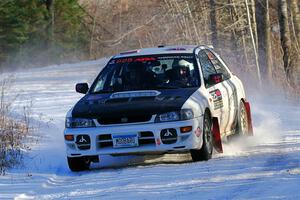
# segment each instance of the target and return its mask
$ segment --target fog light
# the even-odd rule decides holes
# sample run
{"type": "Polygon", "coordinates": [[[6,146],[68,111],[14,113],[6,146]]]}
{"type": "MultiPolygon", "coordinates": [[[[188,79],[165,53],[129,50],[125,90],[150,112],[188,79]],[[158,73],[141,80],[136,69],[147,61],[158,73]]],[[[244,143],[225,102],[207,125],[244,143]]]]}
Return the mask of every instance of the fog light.
{"type": "Polygon", "coordinates": [[[180,127],[181,134],[182,133],[186,133],[192,131],[192,126],[186,126],[184,127],[180,127]]]}
{"type": "Polygon", "coordinates": [[[74,135],[65,135],[65,140],[70,141],[74,141],[74,135]]]}

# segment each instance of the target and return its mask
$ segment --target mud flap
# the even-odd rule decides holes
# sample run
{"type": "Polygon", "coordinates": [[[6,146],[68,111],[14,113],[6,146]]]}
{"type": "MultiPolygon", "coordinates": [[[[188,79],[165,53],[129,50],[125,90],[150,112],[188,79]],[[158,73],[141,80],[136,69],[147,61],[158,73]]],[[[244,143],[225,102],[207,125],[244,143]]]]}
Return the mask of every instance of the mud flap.
{"type": "Polygon", "coordinates": [[[212,128],[213,136],[213,140],[214,138],[213,142],[214,148],[215,148],[217,152],[222,153],[223,153],[223,149],[222,144],[220,130],[218,120],[219,119],[215,117],[214,116],[212,120],[213,124],[213,130],[212,128]]]}
{"type": "Polygon", "coordinates": [[[248,124],[248,134],[251,136],[253,136],[253,132],[252,119],[251,114],[250,103],[245,101],[244,103],[247,114],[248,124]]]}

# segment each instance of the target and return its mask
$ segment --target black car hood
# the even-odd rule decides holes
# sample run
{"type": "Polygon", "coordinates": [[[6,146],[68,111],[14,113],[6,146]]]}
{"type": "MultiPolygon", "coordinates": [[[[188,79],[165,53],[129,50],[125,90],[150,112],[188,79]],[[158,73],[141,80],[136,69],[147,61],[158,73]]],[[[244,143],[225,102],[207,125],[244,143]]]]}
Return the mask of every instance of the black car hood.
{"type": "Polygon", "coordinates": [[[161,93],[157,96],[145,97],[118,98],[110,98],[111,94],[88,94],[81,99],[74,107],[72,111],[72,116],[76,118],[94,118],[92,119],[103,117],[125,116],[132,115],[152,115],[154,114],[180,110],[183,105],[186,101],[198,88],[184,88],[180,89],[157,90],[161,93]]]}

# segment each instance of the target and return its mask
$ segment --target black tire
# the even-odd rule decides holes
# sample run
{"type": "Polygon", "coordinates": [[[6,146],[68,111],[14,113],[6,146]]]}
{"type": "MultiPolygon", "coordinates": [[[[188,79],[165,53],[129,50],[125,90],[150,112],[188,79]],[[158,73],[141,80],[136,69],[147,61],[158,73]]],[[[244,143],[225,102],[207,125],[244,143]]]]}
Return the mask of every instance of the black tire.
{"type": "Polygon", "coordinates": [[[237,126],[236,131],[236,135],[241,136],[245,136],[249,135],[249,130],[248,117],[244,102],[242,101],[240,101],[240,104],[238,113],[237,126]]]}
{"type": "Polygon", "coordinates": [[[90,166],[90,161],[87,159],[83,157],[67,157],[68,161],[68,165],[70,170],[74,172],[85,171],[83,170],[88,170],[90,166]]]}
{"type": "Polygon", "coordinates": [[[212,158],[213,147],[213,143],[212,124],[212,120],[210,116],[209,112],[205,112],[203,122],[203,144],[201,148],[202,149],[194,149],[190,150],[191,155],[192,159],[194,162],[201,161],[206,161],[212,158]]]}

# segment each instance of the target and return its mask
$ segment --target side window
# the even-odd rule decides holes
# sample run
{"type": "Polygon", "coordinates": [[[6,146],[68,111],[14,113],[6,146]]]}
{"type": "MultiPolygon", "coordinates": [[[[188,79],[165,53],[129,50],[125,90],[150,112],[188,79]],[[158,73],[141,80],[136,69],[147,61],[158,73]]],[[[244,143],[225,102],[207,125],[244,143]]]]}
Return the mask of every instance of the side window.
{"type": "Polygon", "coordinates": [[[208,83],[209,75],[215,74],[218,72],[215,69],[214,65],[212,64],[207,55],[204,51],[205,50],[201,50],[199,53],[199,59],[201,66],[203,74],[204,81],[206,86],[208,86],[208,83]]]}
{"type": "Polygon", "coordinates": [[[218,73],[222,73],[223,75],[224,80],[226,80],[230,78],[230,74],[229,73],[225,67],[219,60],[211,51],[207,50],[205,50],[206,53],[210,61],[211,61],[215,68],[217,72],[218,73]]]}

